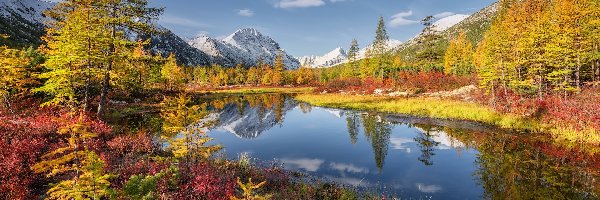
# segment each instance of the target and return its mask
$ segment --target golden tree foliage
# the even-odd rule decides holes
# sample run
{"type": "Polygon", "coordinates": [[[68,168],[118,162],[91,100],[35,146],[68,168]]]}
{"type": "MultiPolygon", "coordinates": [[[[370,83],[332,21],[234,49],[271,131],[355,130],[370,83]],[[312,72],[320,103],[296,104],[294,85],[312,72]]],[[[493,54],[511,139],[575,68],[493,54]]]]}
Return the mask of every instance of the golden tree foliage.
{"type": "Polygon", "coordinates": [[[7,48],[9,47],[2,46],[0,49],[0,74],[3,74],[0,78],[0,95],[7,109],[11,109],[10,96],[17,94],[22,94],[27,92],[27,85],[35,82],[31,77],[30,72],[26,68],[30,61],[25,52],[20,50],[7,48]]]}
{"type": "Polygon", "coordinates": [[[175,159],[179,159],[186,158],[195,159],[208,158],[222,148],[219,146],[207,146],[204,144],[212,140],[212,138],[207,137],[205,128],[212,122],[203,120],[208,114],[206,111],[206,105],[196,105],[190,106],[191,102],[190,98],[186,94],[182,94],[174,98],[167,97],[161,104],[162,108],[161,115],[164,120],[162,129],[164,133],[160,136],[169,143],[169,148],[174,155],[175,159]]]}
{"type": "Polygon", "coordinates": [[[502,0],[501,4],[500,13],[484,36],[484,40],[478,45],[474,60],[478,70],[481,86],[491,91],[500,86],[514,90],[520,93],[541,95],[545,92],[554,91],[567,95],[568,93],[578,91],[584,80],[596,79],[594,73],[598,58],[593,56],[598,43],[598,13],[597,0],[502,0]]]}
{"type": "Polygon", "coordinates": [[[463,75],[469,75],[474,72],[473,55],[473,45],[468,41],[464,32],[456,38],[450,41],[450,43],[445,55],[444,60],[444,70],[446,74],[463,75]]]}
{"type": "Polygon", "coordinates": [[[103,51],[108,44],[109,35],[102,23],[102,19],[108,15],[104,9],[97,9],[101,5],[99,1],[89,0],[83,0],[79,1],[71,0],[60,2],[53,10],[50,10],[47,14],[55,19],[47,30],[47,34],[42,39],[46,42],[46,46],[40,47],[41,51],[47,55],[47,60],[43,65],[48,71],[40,75],[40,78],[48,79],[42,87],[36,89],[37,92],[44,92],[51,95],[53,99],[41,105],[66,105],[74,106],[80,101],[78,95],[75,91],[79,88],[85,88],[84,103],[86,108],[90,97],[89,92],[90,85],[93,79],[96,79],[100,63],[106,62],[106,52],[103,51]]]}
{"type": "Polygon", "coordinates": [[[167,59],[161,70],[161,76],[164,80],[165,82],[165,86],[167,90],[178,90],[182,84],[183,84],[185,75],[184,75],[183,71],[179,65],[178,65],[174,55],[172,53],[167,59]]]}
{"type": "Polygon", "coordinates": [[[260,188],[265,184],[266,184],[266,181],[261,182],[257,184],[252,182],[252,178],[249,178],[248,183],[242,183],[238,177],[237,183],[238,185],[242,190],[242,197],[240,198],[233,196],[230,197],[231,200],[264,200],[271,199],[273,195],[259,195],[254,191],[260,188]]]}
{"type": "Polygon", "coordinates": [[[282,50],[279,50],[279,51],[274,62],[274,69],[272,72],[273,78],[272,76],[271,83],[276,86],[280,86],[283,85],[284,80],[283,79],[283,75],[284,67],[283,58],[284,54],[282,50]]]}
{"type": "Polygon", "coordinates": [[[86,141],[97,136],[97,134],[91,132],[82,115],[77,122],[72,124],[68,124],[60,128],[57,133],[60,136],[68,136],[67,141],[68,146],[59,148],[47,154],[42,157],[43,161],[39,162],[32,166],[32,170],[37,173],[45,173],[49,177],[60,175],[65,175],[73,177],[52,185],[48,192],[48,199],[101,199],[109,193],[110,182],[108,180],[113,176],[104,173],[104,161],[93,151],[88,149],[86,145],[86,141]]]}

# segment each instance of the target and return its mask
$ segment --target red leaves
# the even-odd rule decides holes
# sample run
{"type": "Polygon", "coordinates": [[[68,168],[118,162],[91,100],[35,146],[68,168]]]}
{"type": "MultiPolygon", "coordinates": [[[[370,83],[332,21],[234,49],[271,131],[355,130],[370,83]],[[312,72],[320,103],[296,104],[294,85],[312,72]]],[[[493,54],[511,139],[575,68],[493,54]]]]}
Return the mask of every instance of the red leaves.
{"type": "Polygon", "coordinates": [[[343,92],[354,93],[373,94],[375,90],[379,89],[391,91],[391,90],[417,92],[435,92],[452,90],[475,83],[474,78],[468,77],[449,75],[439,72],[411,72],[401,71],[403,72],[398,72],[394,78],[383,79],[368,77],[363,79],[355,78],[343,78],[335,79],[316,89],[317,92],[327,91],[328,92],[343,92]]]}
{"type": "Polygon", "coordinates": [[[396,87],[400,90],[421,90],[426,92],[448,91],[457,89],[461,87],[469,85],[474,83],[474,78],[461,76],[447,75],[443,73],[439,72],[403,72],[397,72],[397,77],[395,80],[394,78],[396,87]]]}
{"type": "Polygon", "coordinates": [[[202,163],[193,167],[190,174],[194,174],[192,178],[189,182],[182,185],[182,190],[178,194],[179,197],[193,197],[203,199],[212,199],[219,200],[221,199],[225,200],[234,195],[235,189],[237,187],[236,180],[237,180],[233,174],[222,171],[207,163],[202,163]]]}
{"type": "Polygon", "coordinates": [[[127,154],[131,154],[142,153],[151,151],[153,147],[152,144],[152,140],[146,133],[141,131],[134,135],[120,135],[107,142],[108,147],[111,153],[112,154],[119,155],[123,156],[127,154]]]}

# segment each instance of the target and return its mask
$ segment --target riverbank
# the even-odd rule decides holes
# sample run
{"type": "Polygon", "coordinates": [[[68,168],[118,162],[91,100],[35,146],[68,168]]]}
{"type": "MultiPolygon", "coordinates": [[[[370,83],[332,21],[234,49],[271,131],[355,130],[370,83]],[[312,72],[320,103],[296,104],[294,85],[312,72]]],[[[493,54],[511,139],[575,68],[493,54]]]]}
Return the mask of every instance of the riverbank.
{"type": "Polygon", "coordinates": [[[498,127],[528,133],[550,133],[556,140],[571,146],[591,145],[596,146],[600,145],[600,137],[595,129],[589,129],[577,130],[568,125],[563,125],[559,126],[555,124],[538,120],[534,118],[529,118],[507,113],[501,113],[478,103],[446,99],[426,97],[418,97],[406,98],[360,95],[334,94],[301,94],[295,97],[297,100],[317,106],[381,112],[386,113],[401,114],[444,119],[453,119],[479,122],[498,127]]]}

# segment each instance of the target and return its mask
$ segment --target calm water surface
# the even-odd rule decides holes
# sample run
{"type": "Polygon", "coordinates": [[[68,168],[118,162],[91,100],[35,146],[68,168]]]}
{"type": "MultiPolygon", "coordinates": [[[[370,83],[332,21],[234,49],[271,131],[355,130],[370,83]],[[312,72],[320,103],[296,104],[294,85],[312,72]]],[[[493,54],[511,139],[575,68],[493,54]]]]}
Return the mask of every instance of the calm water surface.
{"type": "Polygon", "coordinates": [[[584,163],[569,158],[568,152],[555,156],[551,151],[559,151],[542,142],[505,133],[498,133],[472,124],[450,123],[428,120],[422,120],[363,112],[313,107],[295,101],[287,95],[273,94],[217,97],[203,99],[214,113],[210,115],[217,123],[209,130],[209,136],[215,139],[212,143],[223,145],[225,154],[230,158],[236,158],[242,153],[247,153],[258,162],[277,162],[287,169],[301,171],[316,177],[354,187],[411,199],[459,199],[504,198],[517,199],[546,198],[554,199],[567,198],[595,199],[599,189],[597,179],[599,165],[584,163]]]}

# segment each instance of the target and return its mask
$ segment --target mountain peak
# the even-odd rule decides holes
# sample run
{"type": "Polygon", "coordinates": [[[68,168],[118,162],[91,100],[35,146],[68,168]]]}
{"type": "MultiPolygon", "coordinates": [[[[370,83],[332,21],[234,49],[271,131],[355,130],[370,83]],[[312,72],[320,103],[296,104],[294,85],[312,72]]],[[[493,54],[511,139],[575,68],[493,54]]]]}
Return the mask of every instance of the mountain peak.
{"type": "MultiPolygon", "coordinates": [[[[219,41],[206,36],[201,36],[189,41],[189,45],[213,57],[213,60],[225,66],[234,66],[239,63],[242,63],[249,66],[258,64],[260,58],[261,59],[268,64],[272,64],[281,49],[278,43],[269,37],[262,34],[256,29],[252,28],[244,28],[236,31],[229,36],[219,41]]],[[[286,54],[284,56],[284,65],[289,69],[294,69],[299,67],[299,61],[286,54]]]]}
{"type": "Polygon", "coordinates": [[[297,58],[300,62],[302,66],[307,67],[320,68],[324,68],[331,67],[338,64],[345,63],[347,60],[347,55],[345,51],[342,47],[338,47],[333,50],[329,52],[322,56],[306,56],[298,58],[297,58]]]}
{"type": "Polygon", "coordinates": [[[262,36],[262,35],[257,29],[253,28],[244,28],[237,30],[234,34],[234,35],[236,34],[253,35],[258,36],[262,36]]]}

